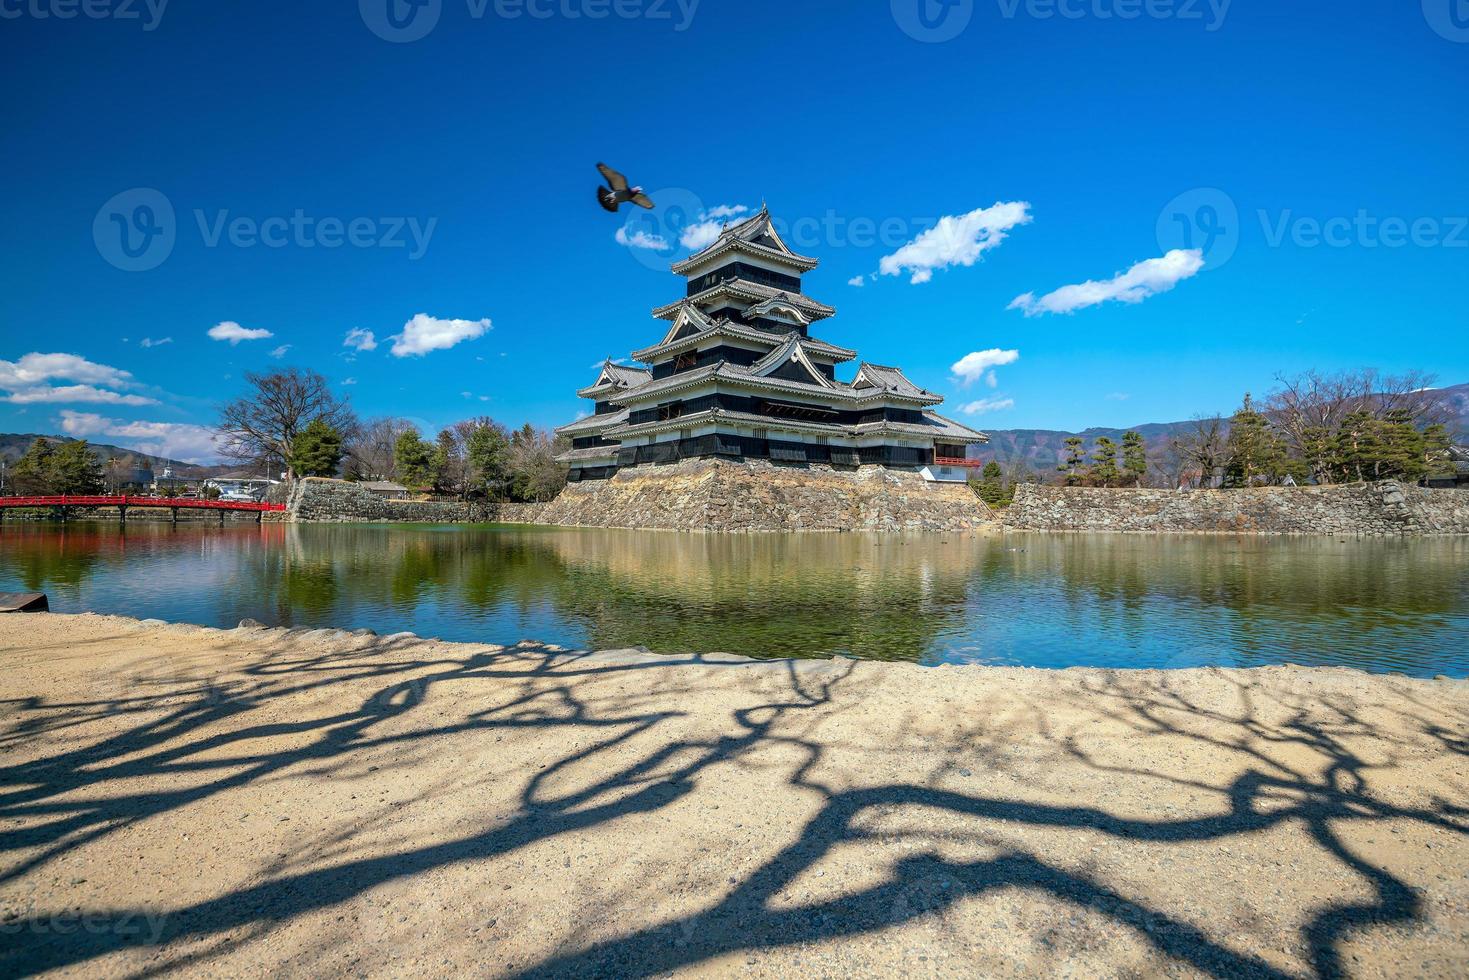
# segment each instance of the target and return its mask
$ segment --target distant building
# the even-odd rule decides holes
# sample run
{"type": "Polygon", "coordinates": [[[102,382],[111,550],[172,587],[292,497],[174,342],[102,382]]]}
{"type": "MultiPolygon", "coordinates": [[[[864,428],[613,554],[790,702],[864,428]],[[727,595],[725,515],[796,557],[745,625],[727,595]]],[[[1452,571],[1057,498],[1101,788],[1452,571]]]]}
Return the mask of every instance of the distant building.
{"type": "Polygon", "coordinates": [[[852,467],[868,464],[922,471],[929,480],[964,480],[971,462],[965,458],[968,445],[987,442],[989,437],[932,411],[944,399],[912,383],[898,368],[861,362],[851,382],[836,380],[835,366],[855,359],[856,353],[811,336],[811,325],[835,314],[835,310],[802,293],[801,275],[815,268],[819,260],[794,253],[779,237],[764,207],[756,215],[726,228],[711,245],[671,267],[687,280],[685,297],[654,310],[653,317],[669,322],[660,342],[631,354],[647,370],[604,362],[594,383],[577,394],[593,401],[593,413],[556,430],[572,439],[572,448],[556,458],[568,466],[570,481],[604,479],[625,468],[689,458],[716,457],[852,467]]]}
{"type": "Polygon", "coordinates": [[[361,488],[379,495],[387,499],[407,499],[412,495],[407,487],[390,481],[363,481],[356,484],[361,488]]]}
{"type": "Polygon", "coordinates": [[[1452,446],[1448,453],[1448,461],[1453,470],[1453,474],[1435,478],[1426,479],[1423,485],[1433,488],[1469,488],[1469,446],[1452,446]]]}
{"type": "Polygon", "coordinates": [[[202,482],[201,488],[206,489],[211,488],[218,489],[220,493],[219,499],[227,501],[244,502],[258,502],[264,499],[270,487],[279,482],[267,477],[254,476],[242,473],[220,475],[202,482]]]}

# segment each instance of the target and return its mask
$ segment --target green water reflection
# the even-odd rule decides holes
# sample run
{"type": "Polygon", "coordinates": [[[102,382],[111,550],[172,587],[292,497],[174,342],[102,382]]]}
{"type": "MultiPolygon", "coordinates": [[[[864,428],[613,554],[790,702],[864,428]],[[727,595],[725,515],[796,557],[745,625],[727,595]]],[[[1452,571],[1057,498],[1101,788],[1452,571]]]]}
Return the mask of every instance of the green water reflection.
{"type": "Polygon", "coordinates": [[[49,591],[58,611],[89,609],[229,626],[245,617],[287,625],[362,626],[456,639],[503,642],[529,638],[577,647],[645,646],[659,652],[724,651],[760,656],[849,656],[926,662],[1128,666],[1255,665],[1289,661],[1462,677],[1469,669],[1469,542],[1457,539],[1369,540],[1016,535],[715,535],[490,527],[279,526],[201,527],[9,524],[0,529],[0,589],[49,591]]]}

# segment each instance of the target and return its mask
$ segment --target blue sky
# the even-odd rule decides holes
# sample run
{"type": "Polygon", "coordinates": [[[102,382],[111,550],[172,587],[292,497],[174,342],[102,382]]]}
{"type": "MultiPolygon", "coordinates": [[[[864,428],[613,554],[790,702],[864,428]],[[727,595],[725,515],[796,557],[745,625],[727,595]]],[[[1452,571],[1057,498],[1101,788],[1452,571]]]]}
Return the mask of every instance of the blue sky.
{"type": "Polygon", "coordinates": [[[338,385],[362,415],[403,414],[431,429],[474,413],[549,426],[575,418],[595,361],[652,343],[661,331],[647,311],[681,294],[666,264],[688,250],[653,251],[618,244],[623,220],[595,207],[596,160],[622,168],[663,205],[636,230],[674,245],[700,213],[768,204],[800,250],[823,259],[806,290],[839,309],[817,332],[948,396],[947,412],[981,428],[1121,426],[1233,409],[1244,390],[1267,391],[1275,372],[1367,366],[1433,371],[1444,384],[1469,381],[1469,124],[1469,13],[1461,0],[1381,0],[1344,7],[1324,0],[963,0],[946,11],[934,0],[894,0],[770,3],[744,0],[432,0],[415,12],[401,0],[325,3],[92,0],[0,0],[0,75],[10,96],[0,137],[7,178],[0,319],[0,430],[59,431],[199,458],[216,403],[241,391],[241,373],[284,364],[316,368],[338,385]],[[375,350],[343,346],[352,330],[372,332],[375,350]],[[923,233],[942,216],[956,218],[939,237],[923,233]]]}

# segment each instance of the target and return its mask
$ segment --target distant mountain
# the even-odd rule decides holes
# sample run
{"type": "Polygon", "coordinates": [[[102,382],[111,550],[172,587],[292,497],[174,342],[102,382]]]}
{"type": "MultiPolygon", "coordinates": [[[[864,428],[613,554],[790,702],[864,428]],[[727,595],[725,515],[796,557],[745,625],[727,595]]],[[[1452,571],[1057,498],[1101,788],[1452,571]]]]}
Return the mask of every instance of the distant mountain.
{"type": "MultiPolygon", "coordinates": [[[[109,458],[116,458],[124,465],[150,468],[161,474],[164,467],[171,467],[177,477],[196,478],[213,475],[222,468],[204,466],[152,455],[138,451],[108,444],[89,442],[89,446],[100,461],[105,463],[109,458]]],[[[49,434],[22,434],[6,433],[0,435],[0,459],[12,466],[38,438],[44,438],[54,443],[60,443],[76,441],[72,437],[49,434]]]]}
{"type": "MultiPolygon", "coordinates": [[[[1141,424],[1127,428],[1094,427],[1077,432],[1035,429],[990,429],[978,426],[992,437],[988,445],[971,447],[969,456],[983,461],[998,460],[1003,465],[1019,458],[1040,471],[1052,471],[1064,459],[1066,438],[1080,436],[1089,449],[1095,439],[1105,436],[1119,442],[1126,431],[1138,431],[1148,444],[1150,457],[1160,457],[1174,437],[1192,429],[1192,421],[1141,424]]],[[[1440,389],[1441,396],[1457,423],[1449,426],[1459,443],[1469,437],[1469,383],[1440,389]]]]}

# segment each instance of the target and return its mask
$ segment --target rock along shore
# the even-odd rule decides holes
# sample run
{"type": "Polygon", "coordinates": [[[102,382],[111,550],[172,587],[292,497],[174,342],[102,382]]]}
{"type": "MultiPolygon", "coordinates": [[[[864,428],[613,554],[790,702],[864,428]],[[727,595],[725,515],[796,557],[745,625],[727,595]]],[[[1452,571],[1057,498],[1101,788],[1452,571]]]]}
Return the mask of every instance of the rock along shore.
{"type": "Polygon", "coordinates": [[[715,655],[662,657],[630,650],[585,654],[531,643],[503,646],[329,630],[211,629],[103,616],[0,616],[4,857],[0,888],[0,974],[450,975],[969,975],[1460,976],[1469,948],[1468,686],[1335,669],[1126,671],[937,667],[839,660],[758,662],[715,655]]]}

